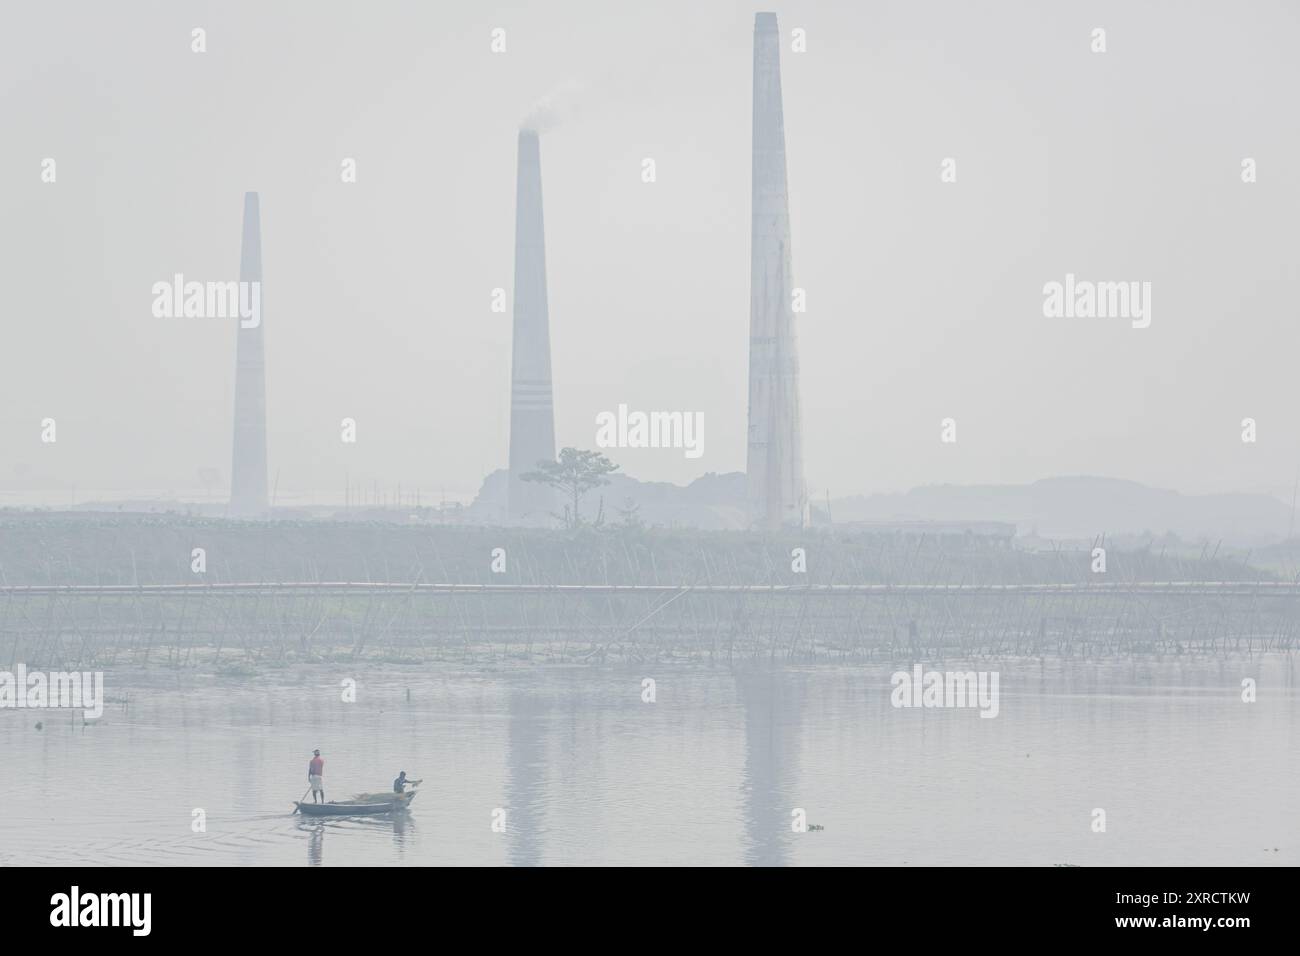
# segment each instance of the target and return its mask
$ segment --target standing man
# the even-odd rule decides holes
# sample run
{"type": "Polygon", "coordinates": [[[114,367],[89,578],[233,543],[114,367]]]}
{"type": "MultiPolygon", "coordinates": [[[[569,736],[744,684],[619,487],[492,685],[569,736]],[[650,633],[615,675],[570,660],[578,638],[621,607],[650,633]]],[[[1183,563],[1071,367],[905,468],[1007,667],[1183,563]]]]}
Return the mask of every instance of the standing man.
{"type": "Polygon", "coordinates": [[[318,748],[314,753],[313,759],[309,762],[308,777],[314,802],[324,802],[323,779],[323,760],[320,755],[318,748]],[[319,800],[316,799],[319,794],[319,800]]]}

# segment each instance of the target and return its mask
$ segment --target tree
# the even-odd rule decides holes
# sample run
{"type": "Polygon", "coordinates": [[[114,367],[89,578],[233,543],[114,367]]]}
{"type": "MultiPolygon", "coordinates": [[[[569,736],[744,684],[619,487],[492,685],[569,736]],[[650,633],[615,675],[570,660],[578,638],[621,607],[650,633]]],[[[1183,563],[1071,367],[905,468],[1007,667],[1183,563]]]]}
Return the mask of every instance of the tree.
{"type": "Polygon", "coordinates": [[[644,525],[639,514],[640,509],[638,504],[630,497],[625,497],[623,506],[617,509],[621,519],[621,524],[627,528],[640,528],[644,525]]]}
{"type": "Polygon", "coordinates": [[[568,446],[561,450],[557,461],[539,461],[536,470],[521,475],[521,480],[545,484],[563,493],[572,503],[571,517],[566,516],[566,523],[576,528],[581,524],[579,505],[580,499],[586,492],[609,483],[608,475],[619,468],[602,454],[592,451],[582,451],[568,446]]]}

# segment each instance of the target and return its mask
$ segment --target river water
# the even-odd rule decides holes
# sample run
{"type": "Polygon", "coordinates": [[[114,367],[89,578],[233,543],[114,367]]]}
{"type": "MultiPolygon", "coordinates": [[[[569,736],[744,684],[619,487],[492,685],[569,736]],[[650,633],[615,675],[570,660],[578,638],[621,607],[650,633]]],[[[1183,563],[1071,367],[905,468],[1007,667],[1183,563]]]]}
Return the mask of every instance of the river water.
{"type": "MultiPolygon", "coordinates": [[[[998,716],[982,719],[977,709],[891,707],[891,675],[912,665],[711,667],[698,664],[582,667],[538,664],[381,666],[316,665],[237,679],[179,670],[118,670],[104,674],[108,702],[102,717],[88,725],[74,712],[0,709],[0,864],[400,865],[711,864],[1300,865],[1300,689],[1292,658],[1279,655],[1237,659],[983,660],[968,668],[999,673],[998,716]],[[388,789],[399,769],[424,782],[410,812],[391,819],[309,819],[293,814],[313,748],[323,752],[327,798],[388,789]],[[1242,702],[1244,678],[1256,680],[1256,702],[1242,702]],[[345,701],[344,681],[355,681],[355,701],[345,701]],[[654,702],[646,702],[645,678],[653,679],[654,702]],[[794,832],[800,809],[810,829],[794,832]]],[[[954,662],[924,664],[943,670],[968,669],[954,662]]]]}

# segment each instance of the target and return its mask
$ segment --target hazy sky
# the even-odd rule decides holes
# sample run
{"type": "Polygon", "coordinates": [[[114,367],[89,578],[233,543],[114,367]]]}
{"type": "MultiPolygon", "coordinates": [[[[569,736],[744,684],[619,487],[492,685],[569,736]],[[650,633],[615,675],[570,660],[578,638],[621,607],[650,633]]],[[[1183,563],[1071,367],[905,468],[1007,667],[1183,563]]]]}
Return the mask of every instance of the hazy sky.
{"type": "Polygon", "coordinates": [[[142,490],[194,488],[204,467],[229,480],[236,329],[231,321],[154,318],[150,286],[179,272],[198,281],[237,279],[243,191],[261,192],[271,477],[282,500],[341,495],[345,476],[467,497],[507,457],[511,316],[490,311],[492,288],[511,285],[517,125],[548,94],[560,121],[542,137],[557,441],[594,448],[595,414],[618,407],[704,413],[704,457],[654,449],[610,455],[636,477],[676,481],[745,467],[753,12],[773,8],[780,17],[795,284],[807,290],[808,312],[799,317],[807,481],[815,498],[939,483],[1025,482],[1057,474],[1108,474],[1186,491],[1269,490],[1288,498],[1300,459],[1300,412],[1295,380],[1300,143],[1293,99],[1300,86],[1300,7],[1286,3],[562,2],[510,3],[366,2],[10,4],[0,42],[0,247],[7,304],[0,358],[0,490],[21,483],[142,490]],[[1042,286],[1070,271],[1082,279],[1152,282],[1152,325],[1139,331],[1123,319],[1045,319],[1042,286]],[[957,445],[939,443],[941,418],[958,420],[957,445]],[[339,441],[341,418],[358,420],[357,445],[339,441]],[[1258,443],[1241,443],[1241,419],[1258,419],[1258,443]],[[357,159],[358,183],[340,183],[342,158],[357,159]],[[57,419],[58,443],[42,445],[40,421],[57,419]],[[190,52],[192,27],[207,29],[207,53],[190,52]],[[491,28],[506,29],[507,53],[490,53],[491,28]],[[1242,158],[1257,159],[1258,183],[1241,183],[1242,158]],[[940,183],[943,158],[956,158],[957,183],[940,183]],[[807,53],[789,51],[794,27],[807,30],[807,53]],[[39,181],[44,157],[57,160],[57,183],[39,181]],[[1106,29],[1107,53],[1090,52],[1093,28],[1106,29]],[[656,159],[658,182],[642,183],[642,158],[656,159]]]}

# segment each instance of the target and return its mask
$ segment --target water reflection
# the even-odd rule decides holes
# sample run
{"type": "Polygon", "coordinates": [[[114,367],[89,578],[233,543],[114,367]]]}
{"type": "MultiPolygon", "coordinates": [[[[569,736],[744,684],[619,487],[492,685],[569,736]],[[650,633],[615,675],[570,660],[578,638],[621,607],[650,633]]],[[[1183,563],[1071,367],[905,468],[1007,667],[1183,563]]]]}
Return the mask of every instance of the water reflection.
{"type": "Polygon", "coordinates": [[[540,864],[542,855],[543,798],[542,793],[545,782],[545,767],[546,723],[549,707],[544,697],[534,689],[514,681],[508,692],[507,778],[505,787],[507,819],[506,832],[508,861],[515,866],[530,866],[540,864]]]}
{"type": "Polygon", "coordinates": [[[309,833],[307,860],[309,866],[320,866],[323,858],[323,848],[325,824],[321,822],[307,825],[300,824],[298,829],[307,829],[309,833]]]}
{"type": "Polygon", "coordinates": [[[399,860],[404,858],[409,840],[413,843],[415,827],[415,823],[409,812],[399,812],[392,815],[388,821],[392,831],[394,849],[399,860]]]}
{"type": "Polygon", "coordinates": [[[743,711],[745,756],[741,786],[744,825],[744,860],[748,865],[779,866],[787,864],[790,849],[792,809],[801,807],[815,814],[808,806],[807,796],[794,793],[799,753],[799,734],[804,706],[803,682],[798,675],[763,670],[737,672],[734,677],[743,711]]]}
{"type": "MultiPolygon", "coordinates": [[[[301,819],[297,824],[297,830],[307,835],[307,866],[319,866],[323,864],[325,836],[327,832],[340,833],[362,831],[370,831],[376,833],[390,832],[397,862],[402,862],[408,847],[415,846],[416,824],[409,812],[399,812],[378,817],[341,817],[331,820],[315,820],[301,819]]],[[[337,862],[356,862],[349,859],[337,862]]]]}

